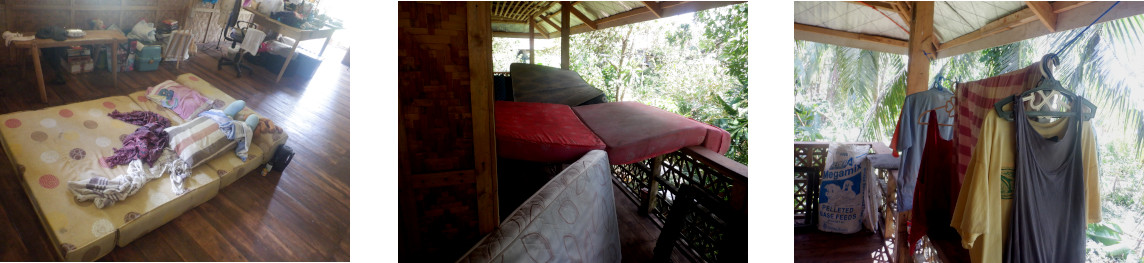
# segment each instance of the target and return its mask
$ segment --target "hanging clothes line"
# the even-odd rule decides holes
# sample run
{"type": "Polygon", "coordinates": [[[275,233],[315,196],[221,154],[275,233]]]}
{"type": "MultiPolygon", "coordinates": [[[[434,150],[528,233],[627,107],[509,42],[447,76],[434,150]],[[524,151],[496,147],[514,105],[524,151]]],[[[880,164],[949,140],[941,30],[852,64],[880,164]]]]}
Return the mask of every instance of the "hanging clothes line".
{"type": "MultiPolygon", "coordinates": [[[[1061,54],[1065,51],[1085,32],[1092,26],[1095,24],[1113,8],[1121,2],[1117,1],[1111,6],[1107,9],[1091,23],[1075,35],[1070,41],[1065,44],[1055,53],[1057,54],[1061,54]]],[[[864,1],[860,1],[858,2],[873,9],[878,12],[897,26],[906,33],[909,34],[910,32],[901,25],[880,10],[864,1]]],[[[929,58],[931,54],[922,49],[923,53],[929,58]]],[[[928,59],[931,61],[934,59],[928,59]]]]}
{"type": "Polygon", "coordinates": [[[1056,52],[1054,53],[1058,54],[1063,55],[1062,51],[1063,53],[1069,47],[1085,32],[1092,26],[1095,24],[1113,8],[1121,2],[1117,1],[1099,16],[1091,23],[1075,35],[1072,40],[1069,41],[1056,52]]]}

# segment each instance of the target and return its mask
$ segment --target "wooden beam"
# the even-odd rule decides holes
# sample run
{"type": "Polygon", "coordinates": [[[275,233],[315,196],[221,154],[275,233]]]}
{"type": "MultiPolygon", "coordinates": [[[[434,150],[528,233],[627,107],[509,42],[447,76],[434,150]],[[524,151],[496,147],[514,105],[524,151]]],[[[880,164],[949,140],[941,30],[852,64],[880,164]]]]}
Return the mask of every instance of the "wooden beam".
{"type": "Polygon", "coordinates": [[[542,19],[553,27],[556,32],[559,32],[561,28],[561,27],[559,24],[555,23],[546,17],[542,16],[539,17],[542,19]]]}
{"type": "Polygon", "coordinates": [[[536,23],[536,21],[533,21],[532,26],[532,27],[543,35],[545,39],[549,39],[551,38],[549,33],[544,30],[540,25],[541,24],[536,23]]]}
{"type": "Polygon", "coordinates": [[[798,35],[800,31],[803,32],[815,33],[833,36],[860,41],[876,43],[900,47],[907,47],[908,44],[906,40],[897,39],[873,35],[848,32],[797,23],[794,23],[795,34],[798,35]]]}
{"type": "MultiPolygon", "coordinates": [[[[556,16],[561,14],[560,10],[556,12],[553,12],[553,13],[546,16],[545,17],[550,19],[556,16]]],[[[570,4],[572,6],[574,6],[580,3],[580,1],[575,1],[570,4]]],[[[558,1],[560,2],[554,1],[554,3],[561,3],[564,1],[558,1]]]]}
{"type": "Polygon", "coordinates": [[[498,23],[517,24],[528,24],[528,22],[526,21],[521,21],[505,19],[501,19],[493,18],[495,19],[491,19],[491,23],[498,23]]]}
{"type": "Polygon", "coordinates": [[[642,2],[647,8],[649,10],[653,13],[654,13],[657,18],[662,18],[663,16],[662,6],[660,3],[653,1],[642,1],[642,2]]]}
{"type": "Polygon", "coordinates": [[[994,34],[999,33],[1024,24],[1031,22],[1036,19],[1034,14],[1030,9],[1026,8],[988,23],[979,29],[949,41],[943,43],[943,49],[947,49],[968,43],[994,34]]]}
{"type": "MultiPolygon", "coordinates": [[[[529,37],[529,33],[506,32],[498,32],[494,31],[493,33],[492,31],[492,36],[496,38],[511,38],[528,39],[529,37]]],[[[538,39],[539,38],[544,39],[543,34],[537,34],[538,39]]]]}
{"type": "Polygon", "coordinates": [[[498,185],[496,168],[495,115],[493,111],[492,54],[491,14],[490,3],[484,2],[468,2],[466,6],[468,18],[467,31],[471,101],[473,130],[474,168],[476,175],[477,201],[478,211],[477,217],[479,234],[483,235],[492,232],[499,224],[499,208],[498,185]]]}
{"type": "Polygon", "coordinates": [[[896,12],[893,2],[879,1],[847,1],[845,2],[861,5],[867,5],[872,6],[879,9],[887,11],[896,12]]]}
{"type": "MultiPolygon", "coordinates": [[[[1109,9],[1113,2],[1089,2],[1085,3],[1067,2],[1053,2],[1054,12],[1058,14],[1056,26],[1057,31],[1065,31],[1088,26],[1096,18],[1107,10],[1109,12],[1096,23],[1109,21],[1137,15],[1144,14],[1144,2],[1123,1],[1119,3],[1115,8],[1109,9]],[[1068,9],[1060,12],[1057,11],[1068,9]]],[[[983,37],[955,46],[943,45],[940,57],[952,56],[974,51],[993,47],[1045,35],[1052,33],[1042,25],[1038,24],[1028,23],[1011,27],[991,35],[983,37]]]]}
{"type": "Polygon", "coordinates": [[[535,38],[535,21],[534,21],[530,19],[529,22],[529,63],[531,64],[535,64],[534,59],[535,61],[535,46],[534,42],[535,38]]]}
{"type": "Polygon", "coordinates": [[[570,44],[570,10],[573,8],[569,1],[561,1],[561,17],[562,21],[561,26],[561,69],[570,70],[570,50],[569,52],[570,44]]]}
{"type": "Polygon", "coordinates": [[[597,28],[597,24],[594,21],[590,19],[585,15],[576,9],[575,8],[571,8],[570,12],[583,22],[583,23],[587,25],[594,30],[598,29],[597,28]]]}
{"type": "MultiPolygon", "coordinates": [[[[959,50],[951,53],[943,51],[949,50],[952,50],[966,44],[974,42],[994,35],[999,33],[1006,32],[1025,25],[1039,19],[1031,8],[1025,8],[1006,16],[990,22],[977,30],[941,44],[939,51],[942,51],[941,57],[951,56],[968,52],[973,50],[959,50]]],[[[1052,3],[1054,11],[1052,13],[1060,15],[1078,8],[1089,5],[1094,2],[1074,1],[1061,1],[1052,3]]],[[[1084,26],[1101,13],[1097,13],[1088,18],[1075,16],[1069,17],[1071,21],[1088,19],[1084,26]]],[[[1057,30],[1066,30],[1078,27],[1074,27],[1065,29],[1060,26],[1062,22],[1057,21],[1055,25],[1057,30]]],[[[1004,44],[1006,43],[998,43],[994,45],[982,48],[985,48],[1004,44]]],[[[1127,10],[1131,13],[1141,13],[1134,10],[1127,10]]],[[[1031,38],[1045,34],[1028,37],[1031,38]]]]}
{"type": "Polygon", "coordinates": [[[929,74],[930,59],[923,51],[924,46],[929,45],[928,38],[932,37],[933,31],[934,2],[916,2],[914,6],[910,36],[908,47],[908,61],[907,90],[906,94],[911,94],[927,90],[929,74]]]}
{"type": "Polygon", "coordinates": [[[1051,32],[1055,32],[1057,16],[1053,11],[1053,7],[1048,2],[1042,1],[1024,1],[1028,7],[1040,20],[1049,30],[1051,32]]]}
{"type": "MultiPolygon", "coordinates": [[[[667,17],[704,10],[736,4],[743,3],[745,1],[671,1],[669,2],[661,2],[664,9],[664,16],[667,17]]],[[[645,8],[637,8],[629,11],[616,14],[596,20],[598,29],[602,29],[641,22],[657,19],[657,17],[645,8]]],[[[582,24],[571,28],[571,34],[577,34],[593,30],[586,25],[582,24]]],[[[551,33],[552,37],[556,37],[561,36],[559,31],[551,33]]]]}

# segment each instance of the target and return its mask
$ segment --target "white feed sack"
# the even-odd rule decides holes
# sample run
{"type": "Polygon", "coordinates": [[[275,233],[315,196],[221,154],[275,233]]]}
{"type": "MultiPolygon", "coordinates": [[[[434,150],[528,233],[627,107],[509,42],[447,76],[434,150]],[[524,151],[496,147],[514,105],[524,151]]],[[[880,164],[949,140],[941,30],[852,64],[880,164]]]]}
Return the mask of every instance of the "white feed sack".
{"type": "Polygon", "coordinates": [[[865,145],[845,145],[832,143],[829,148],[820,186],[819,193],[818,229],[822,231],[848,234],[860,231],[862,227],[863,217],[869,214],[864,211],[864,202],[867,185],[866,177],[874,176],[869,174],[869,163],[866,158],[871,146],[865,145]]]}

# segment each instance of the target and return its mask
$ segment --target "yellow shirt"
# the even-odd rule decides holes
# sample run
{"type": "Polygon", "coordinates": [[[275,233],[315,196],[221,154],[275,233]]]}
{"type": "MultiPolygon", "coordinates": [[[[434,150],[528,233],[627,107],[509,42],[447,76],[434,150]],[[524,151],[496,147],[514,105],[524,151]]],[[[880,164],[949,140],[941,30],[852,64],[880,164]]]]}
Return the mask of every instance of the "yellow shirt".
{"type": "MultiPolygon", "coordinates": [[[[961,235],[963,248],[969,249],[972,262],[1001,262],[1004,249],[1004,241],[1007,237],[1011,212],[1013,193],[1013,180],[1016,155],[1015,150],[1015,123],[1000,118],[995,111],[989,111],[982,123],[980,136],[971,158],[955,208],[951,224],[961,235]]],[[[1101,222],[1100,199],[1098,185],[1098,164],[1095,137],[1092,131],[1091,122],[1081,122],[1082,130],[1082,141],[1087,223],[1101,222]]],[[[1049,137],[1062,134],[1068,126],[1066,117],[1050,123],[1029,122],[1038,133],[1049,137]]]]}

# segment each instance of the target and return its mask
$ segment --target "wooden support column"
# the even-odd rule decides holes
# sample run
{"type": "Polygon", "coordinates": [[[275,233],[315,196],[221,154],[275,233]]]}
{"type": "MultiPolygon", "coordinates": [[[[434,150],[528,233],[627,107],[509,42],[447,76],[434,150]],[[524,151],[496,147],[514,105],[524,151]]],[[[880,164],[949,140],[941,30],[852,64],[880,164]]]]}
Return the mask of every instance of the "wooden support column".
{"type": "Polygon", "coordinates": [[[659,183],[658,179],[662,173],[663,154],[655,157],[650,168],[651,172],[648,176],[648,196],[640,206],[640,213],[646,214],[650,213],[654,208],[656,204],[658,196],[657,195],[659,188],[659,183]]]}
{"type": "Polygon", "coordinates": [[[481,235],[491,232],[499,225],[499,199],[497,185],[495,136],[492,83],[493,69],[492,62],[491,7],[489,2],[469,2],[466,4],[468,19],[467,32],[469,64],[473,133],[474,161],[474,167],[476,178],[478,213],[478,228],[481,235]]]}
{"type": "Polygon", "coordinates": [[[534,59],[535,61],[535,48],[534,44],[535,34],[535,21],[530,18],[529,19],[529,43],[530,47],[529,52],[529,63],[531,64],[535,64],[534,59]]]}
{"type": "Polygon", "coordinates": [[[570,43],[569,45],[570,29],[570,11],[572,7],[569,1],[561,1],[561,16],[562,20],[561,25],[561,68],[566,70],[570,68],[569,53],[570,43]]]}
{"type": "MultiPolygon", "coordinates": [[[[927,90],[928,84],[930,59],[923,50],[933,50],[926,47],[930,45],[929,39],[933,34],[933,18],[934,2],[915,2],[914,8],[912,8],[913,16],[908,47],[908,61],[907,94],[911,94],[927,90]]],[[[936,54],[929,54],[936,57],[936,54]]]]}

